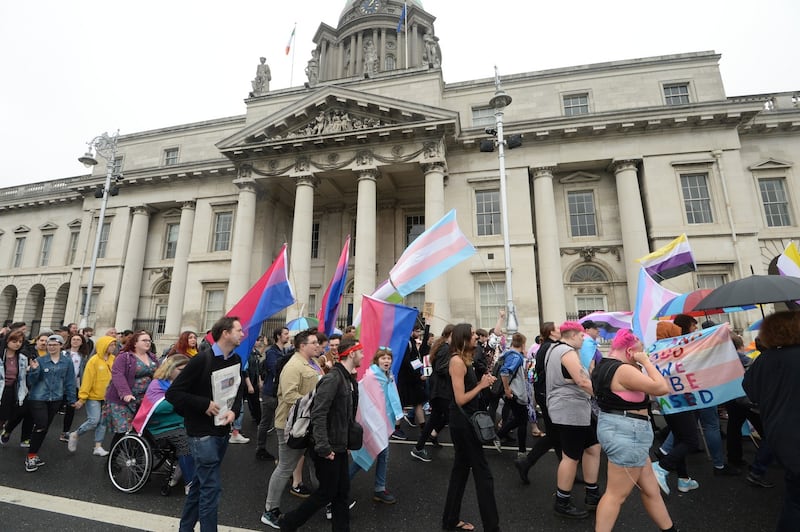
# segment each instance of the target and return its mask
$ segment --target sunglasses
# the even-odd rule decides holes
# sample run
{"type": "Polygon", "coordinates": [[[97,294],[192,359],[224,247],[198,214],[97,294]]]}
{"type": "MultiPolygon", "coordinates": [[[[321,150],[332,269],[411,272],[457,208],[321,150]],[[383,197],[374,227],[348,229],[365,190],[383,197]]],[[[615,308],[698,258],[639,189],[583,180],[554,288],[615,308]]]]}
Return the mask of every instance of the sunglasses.
{"type": "Polygon", "coordinates": [[[383,351],[385,351],[391,353],[392,351],[393,350],[389,347],[385,346],[379,346],[378,350],[383,351]]]}

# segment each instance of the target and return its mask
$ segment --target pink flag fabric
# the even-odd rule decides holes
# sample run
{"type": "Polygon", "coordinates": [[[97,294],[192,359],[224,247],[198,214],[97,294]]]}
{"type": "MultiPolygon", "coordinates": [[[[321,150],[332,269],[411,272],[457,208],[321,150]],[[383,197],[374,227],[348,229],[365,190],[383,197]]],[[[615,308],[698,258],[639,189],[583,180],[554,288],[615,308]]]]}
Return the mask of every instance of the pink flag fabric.
{"type": "Polygon", "coordinates": [[[319,323],[318,327],[328,336],[332,335],[336,324],[336,320],[342,296],[344,292],[347,279],[347,274],[349,259],[350,239],[350,235],[348,235],[341,253],[338,264],[330,283],[322,299],[322,304],[317,316],[319,323]]]}

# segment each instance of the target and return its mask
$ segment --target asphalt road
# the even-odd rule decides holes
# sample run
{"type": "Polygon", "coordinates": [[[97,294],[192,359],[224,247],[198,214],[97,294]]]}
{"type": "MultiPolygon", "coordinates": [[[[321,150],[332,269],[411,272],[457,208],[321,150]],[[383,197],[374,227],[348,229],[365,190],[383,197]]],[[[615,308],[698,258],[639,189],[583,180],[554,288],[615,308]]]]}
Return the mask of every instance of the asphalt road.
{"type": "MultiPolygon", "coordinates": [[[[24,449],[18,447],[18,432],[13,435],[11,442],[0,450],[0,529],[5,531],[54,530],[89,532],[135,530],[176,530],[183,500],[180,488],[167,498],[159,494],[160,480],[154,477],[139,493],[128,495],[115,490],[104,471],[105,460],[91,455],[90,435],[84,435],[77,453],[71,455],[57,437],[62,418],[58,415],[39,455],[48,463],[35,473],[24,472],[24,449]],[[84,507],[75,500],[97,504],[84,507]]],[[[452,448],[432,449],[433,461],[425,464],[410,458],[411,443],[393,443],[390,449],[388,488],[398,499],[398,505],[387,506],[372,501],[373,472],[359,474],[353,481],[352,495],[358,502],[351,514],[351,530],[360,532],[395,531],[418,532],[440,530],[441,507],[445,496],[453,454],[452,448]]],[[[689,472],[701,484],[699,489],[683,495],[674,488],[665,501],[680,531],[773,531],[783,496],[782,469],[773,465],[767,477],[778,485],[772,489],[754,488],[741,477],[715,477],[704,453],[690,455],[689,472]]],[[[503,531],[592,531],[593,520],[567,521],[555,516],[552,511],[556,466],[555,454],[549,452],[531,472],[531,485],[523,487],[512,464],[517,450],[509,447],[501,454],[490,448],[485,449],[495,480],[495,490],[503,531]]],[[[273,464],[255,460],[255,443],[240,445],[230,445],[223,466],[223,494],[219,512],[219,525],[254,530],[273,530],[259,521],[273,464]]],[[[657,530],[644,512],[639,496],[631,496],[623,508],[615,530],[626,531],[657,530]]],[[[462,518],[481,527],[473,483],[469,484],[465,495],[462,518]]],[[[325,531],[330,527],[322,512],[311,518],[304,530],[325,531]]],[[[287,492],[282,503],[282,511],[290,510],[301,501],[287,492]]],[[[245,420],[244,433],[255,436],[251,421],[245,420]]],[[[752,445],[745,442],[745,460],[753,457],[752,445]]],[[[578,504],[582,503],[582,486],[575,484],[578,504]]],[[[271,435],[267,447],[275,454],[275,435],[271,435]]],[[[405,427],[409,436],[415,436],[417,429],[405,427]]],[[[76,424],[82,421],[83,413],[76,414],[76,424]]],[[[601,487],[605,478],[604,467],[601,471],[601,487]]],[[[446,429],[441,441],[448,441],[446,429]]]]}

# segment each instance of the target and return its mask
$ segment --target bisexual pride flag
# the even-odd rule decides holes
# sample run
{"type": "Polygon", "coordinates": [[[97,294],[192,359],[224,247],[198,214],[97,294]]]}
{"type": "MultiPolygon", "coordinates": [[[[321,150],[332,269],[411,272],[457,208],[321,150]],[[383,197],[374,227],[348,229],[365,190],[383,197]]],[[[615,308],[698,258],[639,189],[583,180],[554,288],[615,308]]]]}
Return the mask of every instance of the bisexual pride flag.
{"type": "Polygon", "coordinates": [[[332,335],[336,324],[336,320],[342,296],[345,289],[349,257],[350,235],[348,235],[335,271],[331,281],[322,299],[322,304],[317,316],[319,323],[319,330],[323,331],[329,338],[332,335]]]}
{"type": "Polygon", "coordinates": [[[718,405],[746,394],[741,386],[744,370],[731,340],[729,324],[724,323],[717,326],[681,336],[660,340],[654,344],[650,359],[670,385],[670,394],[657,398],[659,407],[664,415],[718,405]]]}
{"type": "Polygon", "coordinates": [[[240,319],[245,335],[240,344],[235,351],[242,360],[242,369],[246,369],[249,356],[252,351],[263,321],[283,309],[291,305],[295,302],[294,292],[288,280],[287,257],[287,247],[284,243],[276,259],[267,271],[231,309],[225,316],[235,316],[240,319]]]}
{"type": "Polygon", "coordinates": [[[693,255],[686,234],[682,235],[661,248],[637,260],[650,276],[657,282],[672,278],[688,272],[696,271],[696,267],[693,255]]]}
{"type": "Polygon", "coordinates": [[[393,356],[392,371],[396,378],[404,356],[418,313],[416,309],[397,304],[389,303],[364,295],[361,306],[362,316],[360,335],[360,342],[363,347],[364,361],[358,371],[359,380],[363,375],[380,346],[391,348],[393,356]]]}

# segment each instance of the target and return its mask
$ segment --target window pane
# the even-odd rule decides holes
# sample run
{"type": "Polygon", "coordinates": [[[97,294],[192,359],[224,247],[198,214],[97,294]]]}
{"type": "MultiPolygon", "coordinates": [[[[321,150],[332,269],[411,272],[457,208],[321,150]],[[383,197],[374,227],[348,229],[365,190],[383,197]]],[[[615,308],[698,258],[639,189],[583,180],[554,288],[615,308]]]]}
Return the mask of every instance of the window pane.
{"type": "Polygon", "coordinates": [[[472,108],[472,124],[474,127],[485,126],[493,126],[496,122],[494,114],[495,110],[489,106],[484,108],[472,108]]]}
{"type": "Polygon", "coordinates": [[[574,95],[568,95],[563,97],[564,111],[565,116],[574,116],[589,113],[588,94],[578,94],[574,95]]]}
{"type": "Polygon", "coordinates": [[[499,310],[506,308],[505,282],[500,281],[494,282],[479,282],[480,316],[479,321],[482,327],[488,329],[493,327],[496,323],[498,318],[499,310]]]}
{"type": "Polygon", "coordinates": [[[215,230],[212,251],[226,251],[230,249],[230,244],[232,228],[233,214],[232,212],[221,212],[216,214],[215,223],[215,230]]]}
{"type": "Polygon", "coordinates": [[[315,259],[319,257],[319,247],[320,227],[320,223],[313,223],[312,226],[311,254],[311,258],[315,259]]]}
{"type": "Polygon", "coordinates": [[[498,190],[482,190],[476,192],[477,231],[479,236],[494,235],[501,233],[500,229],[501,225],[500,214],[500,199],[498,190]]]}
{"type": "Polygon", "coordinates": [[[173,148],[165,150],[165,165],[173,165],[178,164],[179,154],[179,150],[176,148],[173,148]]]}
{"type": "Polygon", "coordinates": [[[175,258],[177,246],[179,230],[179,224],[166,224],[165,237],[164,258],[167,259],[175,258]]]}
{"type": "Polygon", "coordinates": [[[105,222],[102,227],[100,236],[100,240],[98,248],[98,258],[105,258],[106,254],[107,244],[109,238],[110,228],[110,222],[105,222]]]}
{"type": "Polygon", "coordinates": [[[70,265],[74,263],[76,257],[79,237],[79,232],[73,231],[70,235],[69,249],[68,250],[67,265],[70,265]]]}
{"type": "Polygon", "coordinates": [[[773,227],[787,226],[791,225],[789,217],[788,202],[783,179],[773,178],[771,179],[759,179],[759,185],[760,191],[766,217],[767,225],[773,227]]]}
{"type": "Polygon", "coordinates": [[[570,282],[607,282],[608,280],[604,272],[598,267],[591,265],[582,265],[574,271],[570,278],[570,282]]]}
{"type": "Polygon", "coordinates": [[[47,235],[43,235],[42,239],[42,243],[40,259],[40,266],[48,266],[49,262],[50,251],[53,237],[52,233],[47,235]]]}
{"type": "Polygon", "coordinates": [[[707,183],[707,174],[689,174],[681,176],[681,184],[688,223],[692,224],[709,223],[713,222],[710,203],[710,198],[707,183]]]}
{"type": "Polygon", "coordinates": [[[410,245],[425,229],[425,219],[424,215],[414,215],[412,216],[406,216],[406,246],[410,245]]]}
{"type": "Polygon", "coordinates": [[[594,296],[576,296],[576,305],[579,317],[582,317],[592,312],[596,311],[605,310],[606,305],[605,296],[599,295],[594,296]]]}
{"type": "Polygon", "coordinates": [[[15,244],[15,249],[13,263],[13,267],[17,268],[21,266],[24,252],[26,237],[17,237],[15,244]]]}
{"type": "Polygon", "coordinates": [[[664,88],[665,101],[667,105],[681,105],[689,103],[689,97],[688,84],[674,84],[672,85],[665,85],[664,88]]]}
{"type": "Polygon", "coordinates": [[[571,233],[573,237],[584,236],[595,236],[597,233],[595,211],[592,191],[582,191],[580,192],[568,192],[568,203],[571,233]]]}
{"type": "Polygon", "coordinates": [[[209,330],[218,319],[223,316],[224,304],[224,290],[208,290],[206,293],[205,303],[204,330],[209,330]]]}

